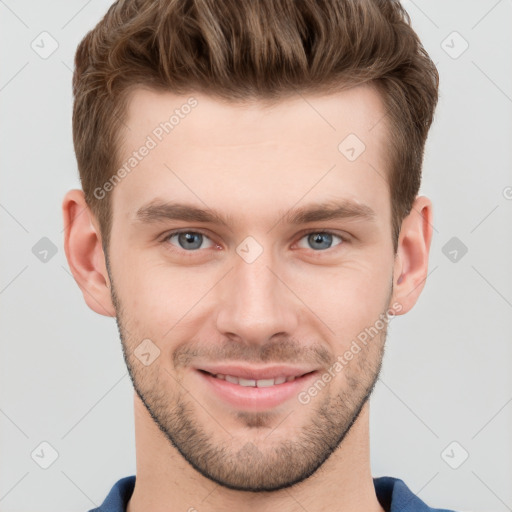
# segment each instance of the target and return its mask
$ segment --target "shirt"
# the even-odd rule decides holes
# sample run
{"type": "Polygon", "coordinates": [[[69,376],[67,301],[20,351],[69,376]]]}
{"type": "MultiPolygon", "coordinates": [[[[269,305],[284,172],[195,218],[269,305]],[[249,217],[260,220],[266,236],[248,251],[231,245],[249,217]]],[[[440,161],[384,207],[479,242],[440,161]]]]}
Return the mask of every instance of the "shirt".
{"type": "MultiPolygon", "coordinates": [[[[376,494],[379,502],[386,512],[455,512],[445,509],[433,509],[428,506],[409,489],[401,479],[385,476],[383,477],[373,478],[376,494]]],[[[136,476],[134,475],[120,479],[116,482],[100,507],[91,510],[88,512],[126,512],[126,506],[131,496],[134,489],[136,476]]]]}

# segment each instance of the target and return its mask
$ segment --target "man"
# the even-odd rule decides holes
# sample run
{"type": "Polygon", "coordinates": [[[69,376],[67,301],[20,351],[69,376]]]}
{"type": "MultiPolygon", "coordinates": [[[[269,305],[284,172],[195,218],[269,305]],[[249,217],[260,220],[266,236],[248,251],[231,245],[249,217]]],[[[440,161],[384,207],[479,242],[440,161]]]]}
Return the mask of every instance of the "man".
{"type": "Polygon", "coordinates": [[[87,34],[77,49],[74,78],[73,136],[83,190],[70,190],[64,198],[65,249],[69,265],[89,307],[99,314],[116,317],[124,355],[134,387],[137,475],[118,480],[100,508],[101,512],[225,511],[432,511],[397,478],[371,476],[369,449],[369,398],[379,375],[389,320],[412,309],[426,280],[431,235],[432,204],[418,194],[424,146],[437,102],[438,75],[399,2],[386,0],[254,0],[128,0],[115,2],[97,26],[87,34]]]}

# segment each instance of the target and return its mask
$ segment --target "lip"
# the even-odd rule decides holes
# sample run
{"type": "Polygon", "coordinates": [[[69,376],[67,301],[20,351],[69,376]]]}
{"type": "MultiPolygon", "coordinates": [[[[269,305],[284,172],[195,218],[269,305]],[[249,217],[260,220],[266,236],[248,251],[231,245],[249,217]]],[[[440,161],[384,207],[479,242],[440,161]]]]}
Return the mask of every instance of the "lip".
{"type": "MultiPolygon", "coordinates": [[[[298,395],[312,380],[316,378],[318,371],[314,371],[290,381],[268,387],[260,387],[244,386],[219,379],[207,372],[197,369],[193,372],[197,374],[201,381],[207,388],[207,394],[212,393],[223,401],[235,408],[253,411],[264,411],[277,406],[298,395]]],[[[250,378],[242,375],[238,374],[239,377],[250,378]]],[[[216,373],[223,373],[219,371],[216,373]]]]}
{"type": "Polygon", "coordinates": [[[252,379],[256,380],[263,379],[273,379],[281,376],[288,377],[293,376],[298,377],[316,370],[315,368],[299,367],[294,367],[283,365],[279,365],[263,367],[253,367],[238,365],[203,365],[195,369],[199,370],[203,370],[212,374],[217,374],[230,375],[247,379],[252,379]]]}

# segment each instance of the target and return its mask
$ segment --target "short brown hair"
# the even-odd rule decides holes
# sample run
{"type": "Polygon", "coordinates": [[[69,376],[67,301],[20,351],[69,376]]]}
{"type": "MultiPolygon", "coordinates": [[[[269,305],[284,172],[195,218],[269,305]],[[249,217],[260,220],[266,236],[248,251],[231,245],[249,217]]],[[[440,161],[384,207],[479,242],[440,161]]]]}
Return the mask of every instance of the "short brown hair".
{"type": "Polygon", "coordinates": [[[99,221],[104,249],[108,248],[112,217],[110,195],[98,200],[94,192],[114,174],[119,164],[119,152],[130,91],[139,86],[181,94],[197,91],[232,102],[252,100],[275,101],[297,93],[328,93],[365,83],[378,87],[384,101],[389,129],[389,182],[392,212],[392,231],[396,250],[402,219],[409,214],[420,185],[424,148],[438,98],[439,79],[437,70],[410,24],[410,17],[397,0],[119,0],[113,4],[100,22],[83,38],[76,51],[73,81],[73,139],[81,181],[87,203],[99,221]]]}

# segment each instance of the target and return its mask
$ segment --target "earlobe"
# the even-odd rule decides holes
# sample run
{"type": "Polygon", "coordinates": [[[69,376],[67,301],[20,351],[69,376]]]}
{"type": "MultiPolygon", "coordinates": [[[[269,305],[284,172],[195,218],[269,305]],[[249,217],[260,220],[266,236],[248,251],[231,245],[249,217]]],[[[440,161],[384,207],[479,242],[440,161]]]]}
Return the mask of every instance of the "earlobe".
{"type": "Polygon", "coordinates": [[[395,258],[393,296],[393,301],[400,303],[402,307],[400,314],[408,312],[414,305],[423,289],[428,272],[429,253],[432,235],[432,205],[430,200],[423,196],[418,196],[414,202],[410,214],[403,220],[398,243],[397,254],[395,258]]]}
{"type": "Polygon", "coordinates": [[[71,271],[82,292],[87,305],[96,313],[106,316],[117,316],[112,302],[110,288],[110,283],[106,267],[99,229],[96,225],[94,216],[87,204],[82,190],[75,189],[67,192],[62,203],[62,208],[64,227],[64,247],[67,260],[71,271]]]}

